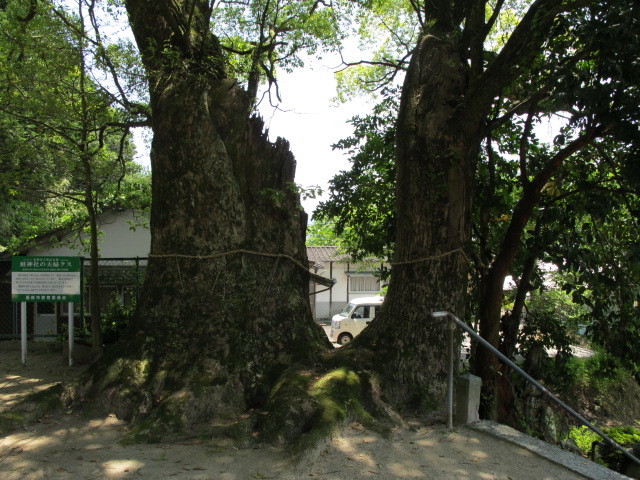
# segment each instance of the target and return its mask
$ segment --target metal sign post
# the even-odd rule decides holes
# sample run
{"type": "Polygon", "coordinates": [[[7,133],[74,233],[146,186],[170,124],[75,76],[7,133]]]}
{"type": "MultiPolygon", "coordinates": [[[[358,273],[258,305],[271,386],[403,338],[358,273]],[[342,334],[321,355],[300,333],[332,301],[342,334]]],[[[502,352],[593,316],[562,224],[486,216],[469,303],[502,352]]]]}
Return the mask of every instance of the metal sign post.
{"type": "Polygon", "coordinates": [[[69,314],[68,319],[68,348],[69,352],[68,356],[69,366],[73,366],[74,332],[74,303],[70,302],[68,305],[68,310],[69,314]]]}
{"type": "Polygon", "coordinates": [[[27,333],[27,315],[26,302],[69,302],[69,364],[72,365],[73,328],[73,302],[81,300],[81,261],[79,257],[17,256],[12,258],[12,301],[22,303],[21,323],[22,363],[26,365],[27,333]]]}
{"type": "Polygon", "coordinates": [[[27,302],[21,302],[21,360],[23,365],[26,365],[27,351],[27,302]]]}

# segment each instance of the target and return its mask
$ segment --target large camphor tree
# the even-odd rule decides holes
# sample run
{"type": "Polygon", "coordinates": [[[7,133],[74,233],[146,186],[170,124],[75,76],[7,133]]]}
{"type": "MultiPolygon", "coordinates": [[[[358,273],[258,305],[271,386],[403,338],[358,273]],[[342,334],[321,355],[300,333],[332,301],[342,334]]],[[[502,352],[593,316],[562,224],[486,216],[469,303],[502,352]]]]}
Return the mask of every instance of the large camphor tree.
{"type": "MultiPolygon", "coordinates": [[[[313,367],[329,343],[312,320],[307,298],[309,277],[304,250],[304,218],[292,186],[294,162],[285,142],[268,143],[261,122],[251,117],[256,88],[242,89],[232,75],[241,65],[236,54],[248,63],[247,87],[255,86],[256,73],[273,82],[273,60],[284,43],[278,35],[291,31],[289,19],[300,18],[286,9],[297,4],[311,17],[324,11],[325,2],[246,2],[249,7],[279,6],[287,20],[277,26],[264,24],[255,42],[223,41],[212,30],[237,14],[220,15],[209,1],[163,1],[127,0],[125,4],[148,79],[153,140],[151,158],[153,172],[152,237],[150,261],[138,312],[125,339],[96,365],[86,391],[124,418],[146,418],[139,433],[153,436],[190,426],[218,424],[240,418],[251,408],[287,403],[291,407],[281,421],[298,423],[298,433],[310,428],[309,419],[339,408],[316,400],[325,391],[346,405],[364,391],[357,378],[368,379],[369,408],[375,409],[381,396],[400,407],[425,406],[438,409],[444,404],[445,325],[429,318],[430,311],[449,310],[461,317],[465,315],[474,170],[490,112],[496,100],[529,73],[550,34],[567,33],[559,23],[565,13],[583,5],[555,0],[533,0],[496,52],[485,52],[492,28],[503,11],[506,2],[425,1],[404,3],[418,20],[403,89],[397,126],[397,208],[395,254],[391,284],[382,314],[332,365],[344,365],[352,353],[360,360],[315,385],[312,402],[299,402],[312,375],[292,376],[283,388],[282,375],[290,366],[313,367]]],[[[484,384],[491,389],[497,367],[490,359],[482,363],[484,384]]],[[[486,337],[497,344],[493,323],[487,323],[486,337]]],[[[275,427],[279,419],[270,412],[266,423],[275,427]]],[[[366,8],[379,2],[364,2],[359,6],[366,8]]],[[[516,105],[507,117],[521,111],[516,105]]]]}
{"type": "Polygon", "coordinates": [[[309,276],[305,245],[306,218],[294,185],[295,161],[286,141],[269,142],[261,120],[252,116],[258,72],[272,82],[269,66],[276,57],[283,58],[281,32],[292,32],[291,23],[326,14],[318,11],[318,2],[247,2],[262,21],[273,15],[282,23],[260,25],[258,43],[242,42],[233,35],[225,44],[212,32],[216,22],[236,18],[231,13],[213,9],[212,2],[198,0],[168,1],[127,0],[126,9],[148,79],[150,105],[152,186],[151,249],[142,296],[126,338],[94,370],[93,382],[86,386],[105,406],[125,418],[140,418],[152,412],[145,425],[156,431],[171,432],[217,420],[226,422],[257,406],[263,406],[279,375],[292,364],[312,365],[329,345],[325,334],[312,318],[308,297],[309,276]],[[231,74],[240,63],[234,55],[249,59],[248,93],[231,74]]]}
{"type": "MultiPolygon", "coordinates": [[[[479,2],[467,8],[454,2],[411,2],[422,28],[406,72],[396,130],[396,217],[391,227],[395,232],[395,252],[390,285],[382,315],[354,344],[375,351],[387,369],[384,376],[401,405],[415,400],[441,406],[445,374],[445,325],[427,319],[429,311],[448,310],[464,319],[470,257],[479,271],[477,316],[481,335],[498,348],[504,280],[511,269],[542,193],[569,158],[579,165],[585,160],[574,155],[604,136],[614,136],[621,142],[632,143],[638,122],[632,106],[637,103],[637,14],[631,2],[620,2],[615,9],[601,2],[568,3],[535,1],[518,12],[510,2],[479,2]],[[512,212],[501,212],[509,228],[494,230],[503,236],[494,251],[485,248],[480,259],[471,247],[471,205],[481,145],[485,146],[487,161],[482,170],[485,176],[495,154],[499,139],[511,137],[510,145],[499,153],[511,151],[513,171],[522,187],[512,212]],[[569,123],[548,151],[538,147],[531,128],[540,118],[559,112],[569,123]],[[501,21],[500,33],[494,28],[501,21]]],[[[339,227],[360,222],[363,218],[384,218],[386,205],[369,192],[379,182],[389,181],[388,168],[384,163],[390,130],[378,132],[389,109],[383,103],[378,114],[356,122],[356,137],[368,139],[355,158],[353,171],[336,177],[336,204],[345,203],[347,208],[326,206],[323,215],[342,215],[339,227]],[[357,175],[355,191],[347,191],[353,175],[357,175]],[[361,205],[363,194],[375,205],[361,205]]],[[[494,418],[497,413],[497,381],[501,368],[495,356],[481,348],[475,360],[475,371],[483,378],[484,415],[494,418]]],[[[486,242],[487,225],[497,199],[489,173],[488,185],[482,185],[480,214],[477,218],[475,241],[486,242]]],[[[379,60],[370,63],[383,72],[406,64],[379,60]]],[[[364,241],[354,243],[357,250],[365,251],[371,246],[364,241]]],[[[358,143],[350,138],[341,145],[350,149],[358,143]]],[[[374,226],[386,231],[387,220],[374,226]]],[[[554,178],[555,185],[562,185],[562,178],[554,178]]],[[[376,76],[383,81],[389,74],[376,76]]]]}
{"type": "MultiPolygon", "coordinates": [[[[576,7],[557,0],[539,0],[532,2],[497,54],[487,55],[486,43],[505,2],[474,2],[440,1],[411,2],[418,22],[419,35],[405,75],[397,124],[395,256],[388,293],[380,317],[353,343],[375,351],[385,368],[383,377],[397,404],[422,404],[432,407],[444,405],[446,378],[446,326],[442,321],[428,318],[430,312],[447,310],[461,318],[465,317],[469,269],[468,249],[471,238],[471,199],[473,191],[473,178],[488,116],[496,99],[525,72],[539,53],[555,21],[568,9],[576,7]]],[[[497,363],[487,354],[484,368],[497,370],[497,363]]],[[[493,376],[482,374],[484,382],[491,381],[493,376]]]]}

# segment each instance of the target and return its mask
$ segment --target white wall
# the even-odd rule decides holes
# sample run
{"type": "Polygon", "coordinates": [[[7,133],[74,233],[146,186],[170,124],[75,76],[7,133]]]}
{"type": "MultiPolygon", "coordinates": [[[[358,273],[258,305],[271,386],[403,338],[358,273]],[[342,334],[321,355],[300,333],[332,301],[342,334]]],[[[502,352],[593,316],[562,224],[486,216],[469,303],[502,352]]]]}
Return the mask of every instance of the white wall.
{"type": "MultiPolygon", "coordinates": [[[[132,211],[108,213],[100,217],[100,229],[102,233],[99,238],[100,244],[100,256],[104,258],[131,257],[147,257],[150,250],[150,232],[148,228],[141,226],[137,226],[134,231],[129,228],[132,223],[139,222],[140,218],[136,218],[132,211]]],[[[79,247],[77,240],[72,237],[63,241],[58,245],[49,247],[45,245],[30,249],[27,255],[68,256],[89,256],[88,250],[79,247]],[[71,245],[66,245],[68,241],[72,241],[71,245]]],[[[85,244],[89,245],[87,235],[82,234],[85,244]]]]}

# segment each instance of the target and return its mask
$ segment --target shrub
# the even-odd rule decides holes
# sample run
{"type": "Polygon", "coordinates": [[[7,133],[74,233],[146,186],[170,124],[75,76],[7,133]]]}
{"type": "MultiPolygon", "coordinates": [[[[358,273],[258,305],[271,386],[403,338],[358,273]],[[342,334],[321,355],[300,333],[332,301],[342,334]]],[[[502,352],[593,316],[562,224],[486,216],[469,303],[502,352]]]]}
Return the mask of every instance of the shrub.
{"type": "Polygon", "coordinates": [[[116,299],[112,299],[103,313],[102,318],[103,342],[108,345],[115,343],[121,336],[129,323],[135,312],[135,304],[125,306],[116,299]]]}
{"type": "MultiPolygon", "coordinates": [[[[626,448],[631,448],[635,443],[640,443],[640,430],[630,426],[616,426],[603,429],[604,433],[617,443],[626,448]]],[[[599,446],[596,451],[600,454],[596,459],[597,462],[604,465],[613,470],[623,473],[629,460],[619,451],[607,445],[608,446],[599,446]]],[[[574,440],[577,445],[585,456],[590,456],[594,442],[602,442],[603,438],[593,432],[585,426],[572,428],[568,436],[574,440]]]]}

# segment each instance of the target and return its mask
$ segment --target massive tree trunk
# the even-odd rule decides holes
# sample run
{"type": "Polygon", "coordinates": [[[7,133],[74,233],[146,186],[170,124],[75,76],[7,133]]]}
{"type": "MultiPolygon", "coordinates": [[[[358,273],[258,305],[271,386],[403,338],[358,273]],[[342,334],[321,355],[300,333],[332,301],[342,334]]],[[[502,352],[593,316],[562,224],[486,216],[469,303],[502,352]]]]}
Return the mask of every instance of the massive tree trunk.
{"type": "Polygon", "coordinates": [[[479,143],[481,113],[464,110],[462,103],[468,80],[468,68],[461,62],[454,43],[446,39],[428,35],[423,38],[413,56],[404,85],[398,122],[397,179],[397,226],[396,249],[390,285],[381,314],[353,344],[375,349],[377,362],[384,370],[386,392],[395,404],[444,408],[447,357],[446,322],[429,317],[432,311],[447,310],[464,319],[469,264],[465,251],[470,239],[471,184],[479,143]]]}
{"type": "Polygon", "coordinates": [[[293,363],[312,363],[329,344],[321,328],[313,322],[308,299],[308,273],[305,243],[306,216],[292,187],[296,163],[284,139],[272,144],[266,138],[261,120],[249,118],[250,99],[235,81],[225,78],[223,57],[216,40],[209,32],[207,2],[181,2],[129,0],[127,5],[132,27],[149,76],[153,137],[151,156],[152,169],[151,252],[138,312],[126,339],[105,359],[106,374],[99,374],[93,384],[106,404],[122,416],[130,418],[151,413],[156,427],[174,430],[213,420],[229,420],[251,407],[264,405],[269,391],[280,373],[293,363]]]}
{"type": "MultiPolygon", "coordinates": [[[[387,297],[379,318],[353,344],[366,350],[375,349],[376,363],[382,371],[387,392],[393,401],[402,405],[421,403],[436,408],[444,405],[446,370],[445,325],[428,317],[432,311],[449,310],[460,318],[464,318],[469,268],[468,259],[464,252],[470,242],[470,215],[475,167],[488,112],[496,98],[511,84],[523,74],[539,52],[556,18],[565,8],[560,0],[535,0],[499,53],[494,56],[485,56],[484,43],[499,13],[501,1],[487,20],[487,2],[425,2],[420,14],[424,17],[423,34],[414,52],[405,78],[398,121],[397,174],[397,225],[395,258],[387,297]]],[[[488,292],[492,301],[483,306],[488,313],[480,318],[480,328],[490,343],[497,347],[500,315],[495,315],[495,298],[501,298],[501,282],[498,291],[488,292]]],[[[485,396],[495,397],[495,378],[498,363],[494,356],[481,347],[479,366],[485,396]]],[[[491,289],[498,286],[499,270],[486,286],[491,289]]]]}

